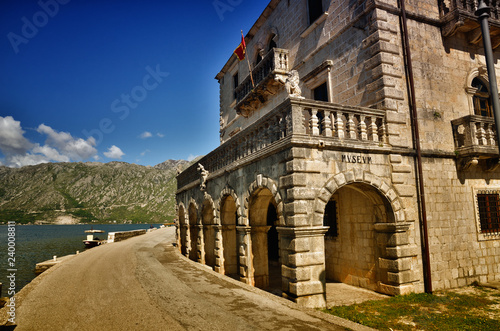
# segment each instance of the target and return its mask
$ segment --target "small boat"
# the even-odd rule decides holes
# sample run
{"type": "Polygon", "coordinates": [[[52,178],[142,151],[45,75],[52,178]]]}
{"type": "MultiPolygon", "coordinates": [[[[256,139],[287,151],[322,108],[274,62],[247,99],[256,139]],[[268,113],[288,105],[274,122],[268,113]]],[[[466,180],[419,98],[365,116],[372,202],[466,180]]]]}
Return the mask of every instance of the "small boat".
{"type": "Polygon", "coordinates": [[[88,235],[87,236],[86,240],[82,240],[86,248],[90,248],[106,243],[106,239],[101,239],[94,235],[97,233],[103,233],[106,231],[102,230],[98,230],[90,229],[92,230],[87,230],[84,232],[88,235]]]}

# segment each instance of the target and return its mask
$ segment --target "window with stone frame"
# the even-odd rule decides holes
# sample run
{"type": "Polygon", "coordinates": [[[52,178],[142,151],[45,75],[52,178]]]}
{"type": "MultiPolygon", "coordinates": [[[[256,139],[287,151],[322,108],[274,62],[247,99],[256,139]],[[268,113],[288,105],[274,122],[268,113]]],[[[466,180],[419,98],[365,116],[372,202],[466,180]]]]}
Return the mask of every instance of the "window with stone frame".
{"type": "Polygon", "coordinates": [[[319,101],[323,101],[328,102],[328,89],[327,84],[325,81],[324,83],[313,89],[313,99],[319,101]]]}
{"type": "Polygon", "coordinates": [[[311,24],[319,18],[323,13],[323,9],[322,0],[308,0],[308,12],[309,24],[311,24]]]}
{"type": "Polygon", "coordinates": [[[338,217],[337,208],[338,208],[336,199],[331,199],[327,204],[325,208],[323,223],[323,226],[328,226],[329,228],[325,235],[325,237],[330,238],[334,238],[338,237],[338,217]]]}
{"type": "Polygon", "coordinates": [[[484,81],[479,78],[480,77],[475,77],[472,81],[471,85],[473,89],[475,89],[473,96],[473,100],[474,114],[477,115],[489,117],[492,117],[491,105],[490,98],[490,94],[487,86],[484,81]]]}
{"type": "Polygon", "coordinates": [[[500,232],[500,196],[498,192],[492,191],[479,191],[476,196],[477,200],[477,205],[479,217],[480,232],[483,234],[498,233],[500,232]]]}

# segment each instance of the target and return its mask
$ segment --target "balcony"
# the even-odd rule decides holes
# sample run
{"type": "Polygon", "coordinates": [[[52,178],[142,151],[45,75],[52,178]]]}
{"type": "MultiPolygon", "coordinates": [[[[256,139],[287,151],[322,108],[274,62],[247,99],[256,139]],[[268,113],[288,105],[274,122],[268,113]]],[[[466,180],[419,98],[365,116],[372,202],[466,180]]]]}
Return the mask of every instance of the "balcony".
{"type": "Polygon", "coordinates": [[[273,48],[255,67],[252,71],[255,87],[253,85],[249,74],[235,89],[236,107],[236,112],[241,115],[247,117],[251,111],[257,108],[261,104],[265,102],[270,95],[275,95],[281,84],[275,79],[277,75],[285,75],[289,72],[288,57],[288,50],[283,49],[273,48]]]}
{"type": "Polygon", "coordinates": [[[452,121],[453,134],[455,142],[456,154],[460,161],[460,167],[465,170],[471,166],[477,164],[480,159],[487,159],[496,164],[496,160],[499,156],[494,119],[491,117],[487,117],[475,115],[469,115],[452,121]]]}
{"type": "MultiPolygon", "coordinates": [[[[388,149],[385,119],[385,111],[381,110],[359,107],[352,107],[317,101],[294,98],[289,98],[258,121],[239,133],[204,157],[199,162],[213,176],[218,176],[242,166],[297,144],[314,148],[362,150],[379,149],[388,149]]],[[[197,169],[197,163],[193,165],[177,176],[178,188],[190,187],[200,183],[200,173],[197,169]]]]}
{"type": "MultiPolygon", "coordinates": [[[[458,32],[462,32],[466,34],[470,43],[475,44],[479,44],[482,40],[480,25],[475,14],[478,4],[478,0],[438,0],[440,14],[442,25],[441,30],[444,37],[452,36],[458,32]]],[[[500,0],[490,0],[490,7],[491,9],[489,22],[490,24],[490,34],[493,48],[500,46],[500,0]]]]}

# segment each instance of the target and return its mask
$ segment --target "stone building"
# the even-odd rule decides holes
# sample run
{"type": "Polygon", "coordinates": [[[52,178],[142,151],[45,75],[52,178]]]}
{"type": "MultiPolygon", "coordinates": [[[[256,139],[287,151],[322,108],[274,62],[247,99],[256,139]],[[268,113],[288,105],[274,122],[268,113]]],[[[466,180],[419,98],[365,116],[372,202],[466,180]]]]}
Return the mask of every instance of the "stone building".
{"type": "MultiPolygon", "coordinates": [[[[476,1],[454,0],[412,0],[405,4],[395,0],[271,0],[246,36],[247,56],[252,68],[253,87],[247,61],[239,61],[233,54],[216,77],[220,84],[220,146],[179,175],[177,196],[179,248],[183,254],[224,274],[261,288],[281,291],[282,295],[302,305],[313,307],[325,306],[325,282],[341,282],[393,295],[459,287],[473,282],[500,281],[500,234],[499,213],[500,173],[494,123],[490,109],[491,99],[480,30],[474,14],[476,1]]],[[[496,48],[500,43],[500,5],[493,1],[490,25],[495,57],[500,56],[496,48]]]]}

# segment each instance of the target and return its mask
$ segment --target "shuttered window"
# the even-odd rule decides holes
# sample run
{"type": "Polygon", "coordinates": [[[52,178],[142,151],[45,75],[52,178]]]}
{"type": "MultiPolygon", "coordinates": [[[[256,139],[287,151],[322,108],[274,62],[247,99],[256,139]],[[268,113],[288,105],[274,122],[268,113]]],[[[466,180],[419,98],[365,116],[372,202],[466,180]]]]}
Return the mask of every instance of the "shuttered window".
{"type": "Polygon", "coordinates": [[[492,193],[481,192],[477,194],[477,203],[479,211],[480,225],[481,233],[494,233],[500,231],[500,203],[499,194],[497,193],[492,194],[492,193]]]}

